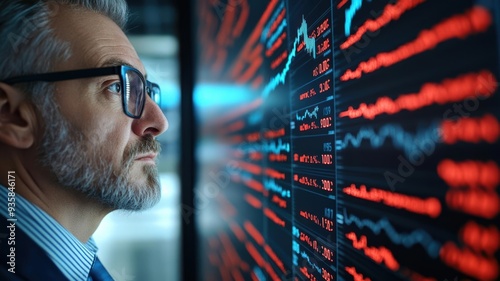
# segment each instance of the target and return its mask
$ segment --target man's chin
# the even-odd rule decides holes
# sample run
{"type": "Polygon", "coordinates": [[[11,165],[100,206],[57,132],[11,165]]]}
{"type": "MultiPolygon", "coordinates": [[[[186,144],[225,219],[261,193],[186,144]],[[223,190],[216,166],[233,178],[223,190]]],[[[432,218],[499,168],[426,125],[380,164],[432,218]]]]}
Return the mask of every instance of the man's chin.
{"type": "Polygon", "coordinates": [[[145,210],[151,208],[159,202],[161,198],[161,188],[157,170],[155,165],[146,165],[139,175],[134,175],[134,173],[129,173],[129,192],[133,193],[133,196],[130,196],[129,201],[131,201],[120,209],[128,210],[145,210]]]}
{"type": "Polygon", "coordinates": [[[148,165],[150,167],[140,173],[128,173],[127,177],[122,180],[118,180],[109,185],[101,185],[99,188],[101,191],[93,196],[97,201],[101,202],[104,206],[113,210],[118,210],[137,211],[149,209],[158,203],[161,198],[161,189],[159,179],[158,179],[156,167],[148,165]]]}
{"type": "Polygon", "coordinates": [[[127,187],[130,188],[124,196],[120,198],[115,198],[106,200],[105,204],[115,210],[140,211],[149,209],[156,205],[160,201],[161,197],[161,190],[159,185],[135,185],[127,187]]]}

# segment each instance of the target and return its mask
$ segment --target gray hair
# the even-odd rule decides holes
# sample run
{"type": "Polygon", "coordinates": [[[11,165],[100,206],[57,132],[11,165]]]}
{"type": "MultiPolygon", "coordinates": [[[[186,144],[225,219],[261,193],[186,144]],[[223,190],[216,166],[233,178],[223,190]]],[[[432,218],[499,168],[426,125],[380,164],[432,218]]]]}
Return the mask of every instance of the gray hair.
{"type": "MultiPolygon", "coordinates": [[[[59,60],[67,60],[71,55],[71,48],[68,42],[63,42],[56,37],[50,26],[50,20],[62,4],[77,9],[86,9],[107,16],[124,30],[128,15],[128,9],[125,0],[30,0],[10,0],[8,1],[0,1],[0,48],[0,81],[10,77],[31,74],[49,72],[54,68],[53,63],[59,60]]],[[[52,96],[53,88],[52,84],[35,82],[22,84],[18,86],[31,97],[35,104],[47,103],[46,99],[52,96]]]]}

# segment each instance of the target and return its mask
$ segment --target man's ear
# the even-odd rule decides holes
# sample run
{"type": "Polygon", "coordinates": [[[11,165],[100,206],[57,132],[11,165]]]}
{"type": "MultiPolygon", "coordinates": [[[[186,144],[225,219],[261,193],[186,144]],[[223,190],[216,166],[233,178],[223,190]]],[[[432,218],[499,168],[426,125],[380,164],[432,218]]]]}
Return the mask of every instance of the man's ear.
{"type": "Polygon", "coordinates": [[[37,121],[35,112],[33,106],[26,97],[26,94],[16,88],[4,83],[0,82],[0,142],[1,142],[15,148],[24,149],[31,147],[35,140],[35,128],[37,121]]]}

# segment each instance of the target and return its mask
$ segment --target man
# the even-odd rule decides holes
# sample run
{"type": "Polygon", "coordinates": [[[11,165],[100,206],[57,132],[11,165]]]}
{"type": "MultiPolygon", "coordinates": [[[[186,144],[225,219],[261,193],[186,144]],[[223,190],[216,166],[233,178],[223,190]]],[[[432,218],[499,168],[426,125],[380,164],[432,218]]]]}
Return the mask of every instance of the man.
{"type": "Polygon", "coordinates": [[[0,251],[0,280],[72,280],[113,280],[96,257],[97,249],[91,237],[105,215],[116,209],[139,210],[150,207],[159,201],[160,189],[155,161],[161,147],[155,138],[167,129],[168,123],[155,101],[159,90],[157,85],[146,80],[144,67],[123,31],[127,15],[127,7],[123,0],[64,0],[44,1],[10,0],[0,2],[0,131],[0,251]]]}

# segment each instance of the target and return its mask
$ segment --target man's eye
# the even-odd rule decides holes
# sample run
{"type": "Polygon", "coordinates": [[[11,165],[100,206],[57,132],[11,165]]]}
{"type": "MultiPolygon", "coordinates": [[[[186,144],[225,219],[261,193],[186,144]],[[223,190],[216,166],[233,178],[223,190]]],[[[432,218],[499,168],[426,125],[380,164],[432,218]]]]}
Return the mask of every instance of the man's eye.
{"type": "Polygon", "coordinates": [[[117,83],[114,83],[109,86],[108,85],[108,90],[114,93],[119,94],[121,93],[122,87],[120,82],[115,82],[117,83]]]}

